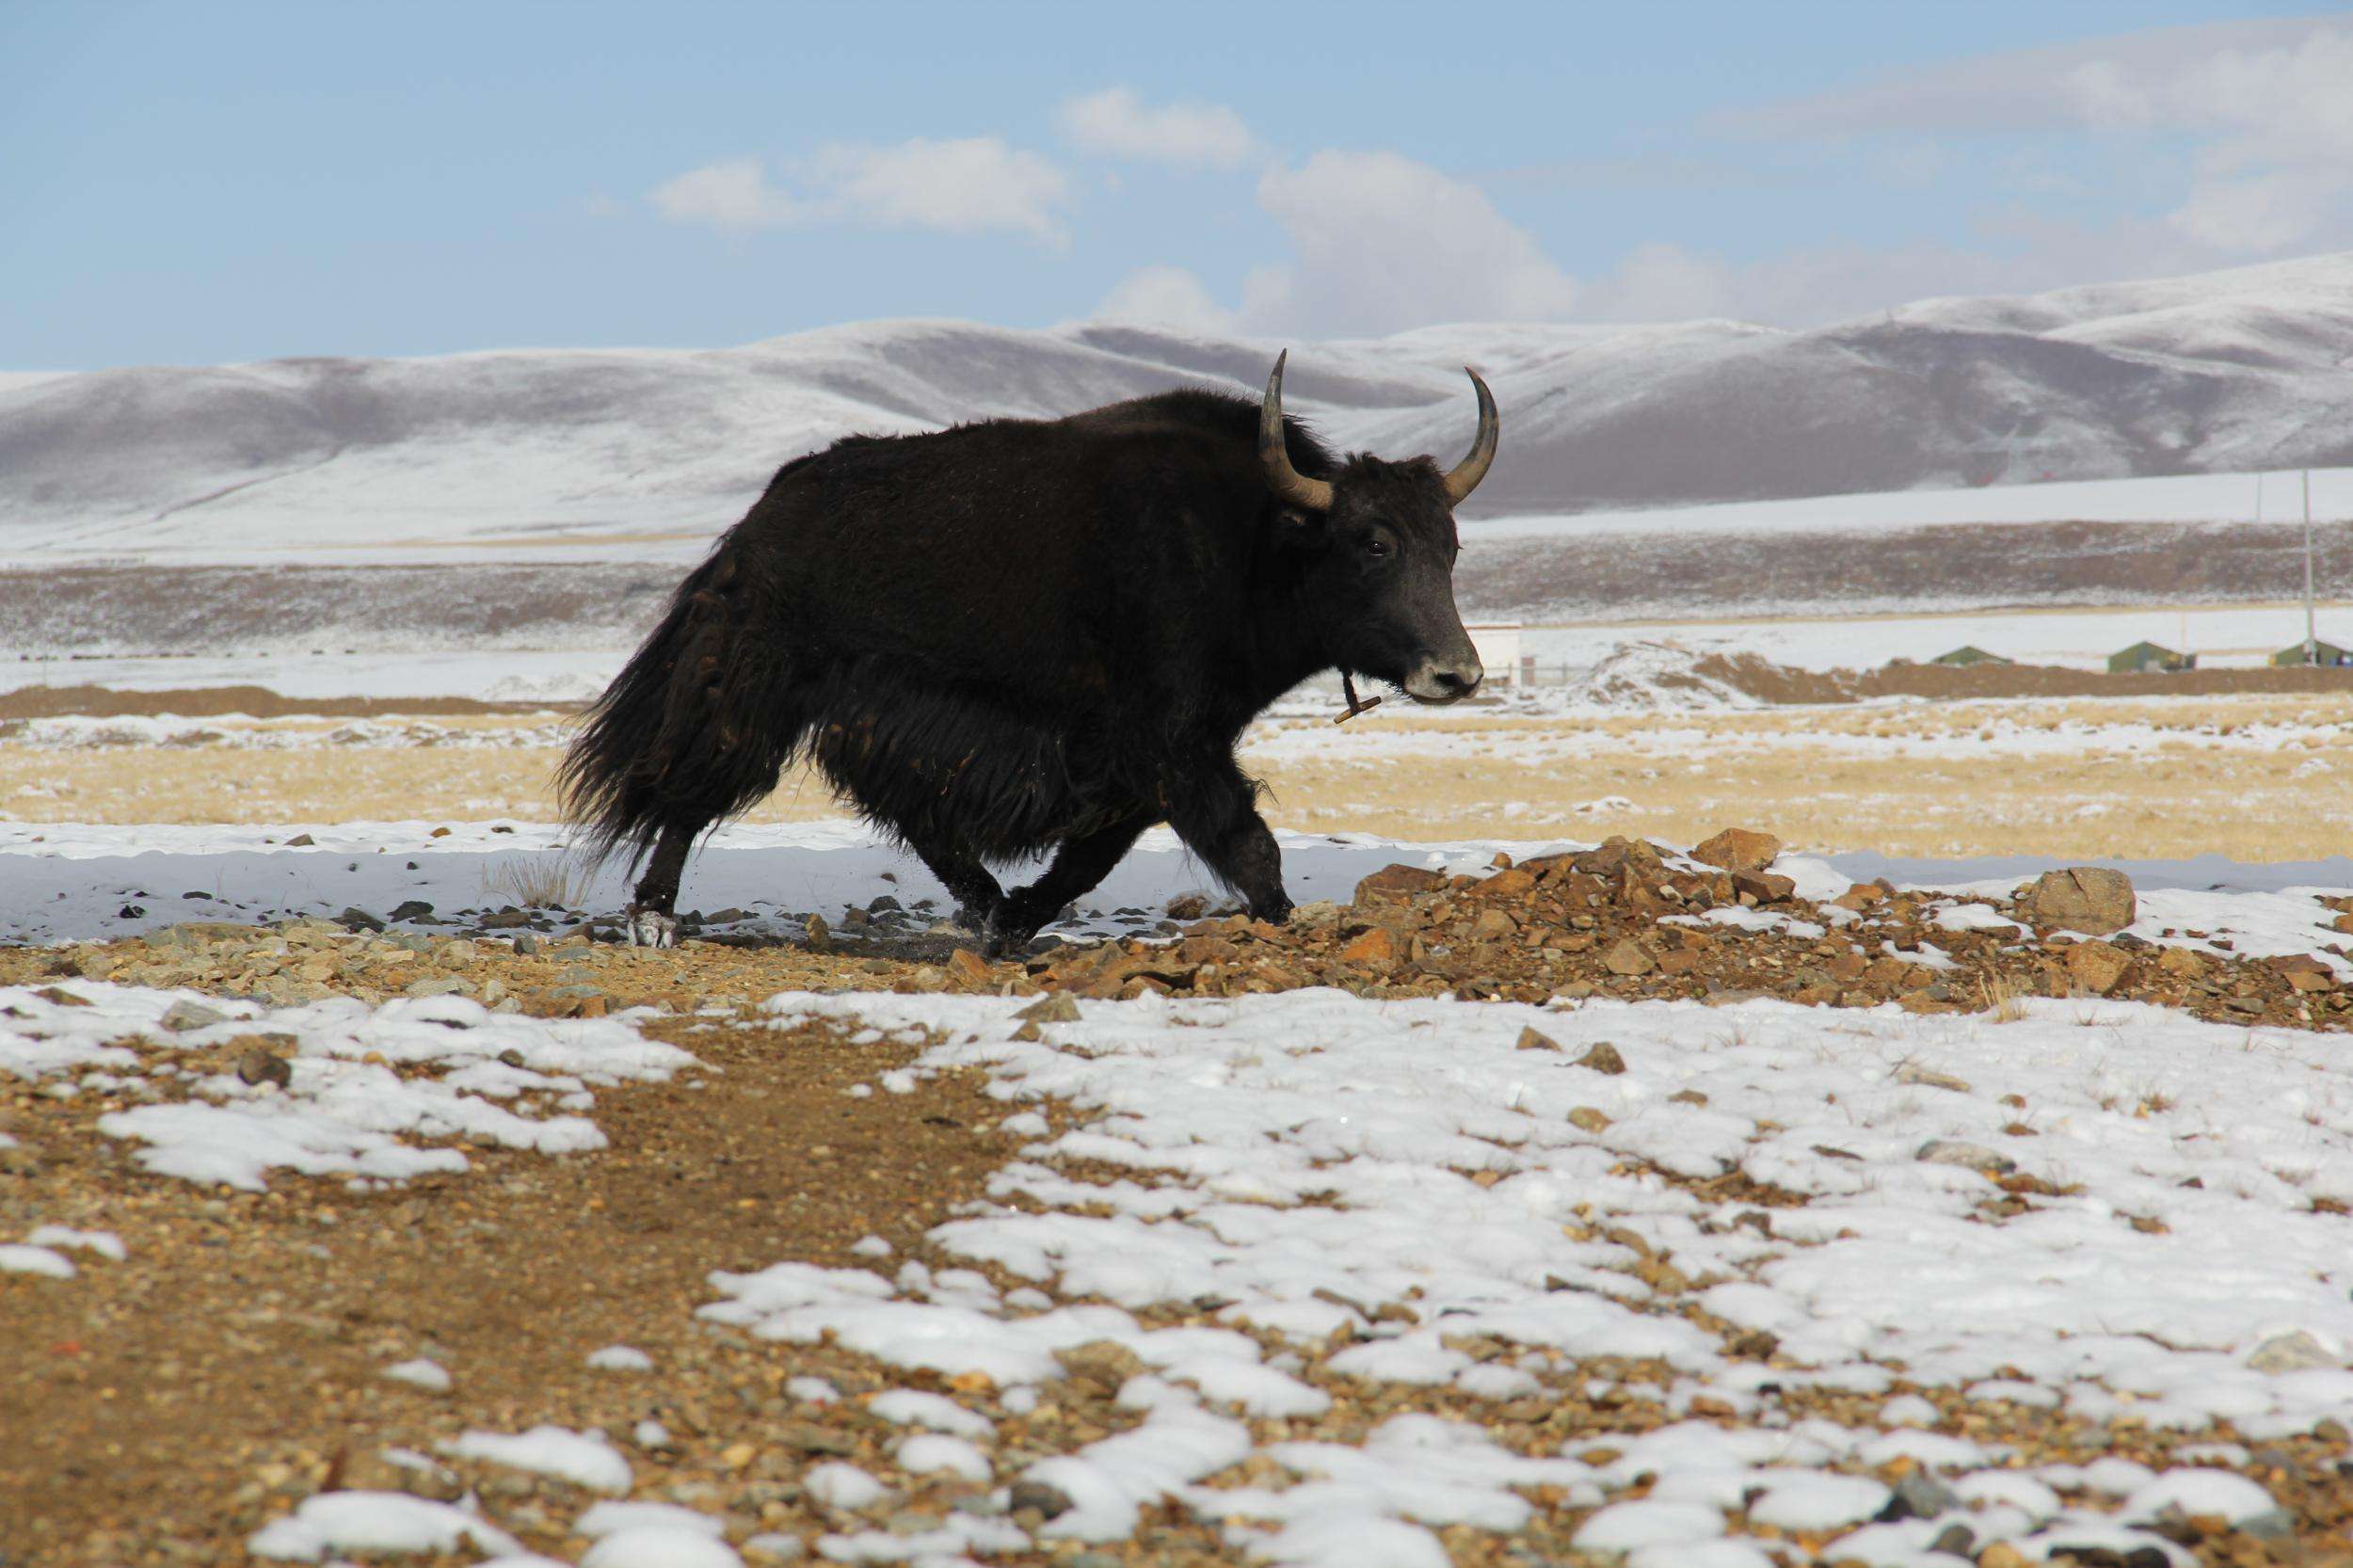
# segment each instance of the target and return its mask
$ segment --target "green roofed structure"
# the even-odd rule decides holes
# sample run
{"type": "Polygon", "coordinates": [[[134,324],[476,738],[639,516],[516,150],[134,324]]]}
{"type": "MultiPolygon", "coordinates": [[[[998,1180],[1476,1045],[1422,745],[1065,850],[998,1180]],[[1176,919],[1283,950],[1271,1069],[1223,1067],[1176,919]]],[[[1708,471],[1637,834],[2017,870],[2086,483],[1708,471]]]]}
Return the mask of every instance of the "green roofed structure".
{"type": "Polygon", "coordinates": [[[2004,665],[2013,664],[2011,660],[1971,645],[1965,645],[1935,657],[1929,662],[1935,664],[1955,667],[1983,664],[2004,665]]]}
{"type": "MultiPolygon", "coordinates": [[[[2324,640],[2316,640],[2313,646],[2313,657],[2311,662],[2325,666],[2353,665],[2353,650],[2324,640]]],[[[2308,664],[2306,644],[2300,640],[2272,655],[2268,663],[2276,666],[2298,666],[2308,664]]]]}
{"type": "Polygon", "coordinates": [[[2196,668],[2196,654],[2185,654],[2144,640],[2135,644],[2110,656],[2105,664],[2109,673],[2173,673],[2196,668]]]}

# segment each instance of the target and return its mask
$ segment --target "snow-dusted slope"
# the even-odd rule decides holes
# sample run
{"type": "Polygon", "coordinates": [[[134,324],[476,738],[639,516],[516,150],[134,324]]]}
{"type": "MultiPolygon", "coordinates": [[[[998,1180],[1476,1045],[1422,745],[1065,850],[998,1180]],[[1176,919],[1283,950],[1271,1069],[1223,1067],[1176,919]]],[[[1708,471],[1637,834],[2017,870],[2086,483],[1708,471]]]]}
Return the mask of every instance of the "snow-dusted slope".
{"type": "MultiPolygon", "coordinates": [[[[699,538],[734,519],[778,462],[850,431],[904,432],[992,414],[1050,416],[1191,381],[1256,389],[1277,345],[1094,325],[1026,332],[944,322],[888,322],[832,328],[722,351],[513,351],[404,360],[312,359],[216,368],[142,367],[78,375],[0,376],[0,547],[17,558],[414,545],[428,541],[666,532],[699,538]]],[[[1722,321],[1619,328],[1477,325],[1427,329],[1385,340],[1294,346],[1291,401],[1347,444],[1453,458],[1468,439],[1471,408],[1458,367],[1468,359],[1490,376],[1506,414],[1503,456],[1476,505],[1485,515],[2342,463],[2353,461],[2353,256],[2339,255],[2162,282],[2099,286],[2021,299],[1939,300],[1813,332],[1786,332],[1722,321]]]]}

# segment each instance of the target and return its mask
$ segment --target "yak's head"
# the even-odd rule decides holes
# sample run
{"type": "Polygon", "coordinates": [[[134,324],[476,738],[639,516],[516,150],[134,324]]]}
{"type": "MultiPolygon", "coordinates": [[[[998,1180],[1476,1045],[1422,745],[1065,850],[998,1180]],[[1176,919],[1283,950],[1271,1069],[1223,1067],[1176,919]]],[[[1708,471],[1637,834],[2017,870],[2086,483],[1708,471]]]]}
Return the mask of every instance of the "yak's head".
{"type": "Polygon", "coordinates": [[[1352,456],[1331,481],[1301,475],[1289,459],[1281,396],[1286,355],[1278,357],[1265,392],[1257,445],[1266,481],[1297,524],[1307,559],[1307,611],[1321,621],[1326,651],[1342,669],[1387,680],[1419,702],[1442,705],[1467,696],[1481,685],[1484,667],[1459,616],[1451,576],[1460,543],[1451,511],[1481,482],[1497,453],[1499,421],[1492,393],[1475,372],[1469,372],[1479,401],[1479,427],[1470,453],[1449,472],[1426,456],[1393,462],[1363,455],[1352,456]]]}

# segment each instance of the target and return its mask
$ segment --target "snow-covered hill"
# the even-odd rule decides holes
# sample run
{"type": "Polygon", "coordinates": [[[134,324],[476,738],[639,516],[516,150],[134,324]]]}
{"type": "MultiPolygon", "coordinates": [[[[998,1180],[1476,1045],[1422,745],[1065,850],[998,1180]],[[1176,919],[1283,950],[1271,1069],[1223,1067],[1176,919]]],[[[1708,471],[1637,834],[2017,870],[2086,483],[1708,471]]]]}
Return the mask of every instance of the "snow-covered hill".
{"type": "MultiPolygon", "coordinates": [[[[497,537],[563,542],[599,535],[705,536],[735,517],[778,462],[849,431],[912,431],[992,414],[1049,416],[1190,381],[1256,389],[1278,345],[1091,324],[1037,332],[905,320],[845,326],[726,350],[510,351],[400,360],[308,359],[215,368],[140,367],[82,374],[0,376],[0,543],[18,559],[415,546],[497,537]]],[[[1941,300],[1802,333],[1722,322],[1626,327],[1474,325],[1426,329],[1379,341],[1292,345],[1291,402],[1347,444],[1452,457],[1467,440],[1472,409],[1458,367],[1467,359],[1490,376],[1505,412],[1504,454],[1475,506],[1491,515],[2353,463],[2353,255],[2324,257],[2174,280],[2083,288],[2026,298],[1941,300]]]]}

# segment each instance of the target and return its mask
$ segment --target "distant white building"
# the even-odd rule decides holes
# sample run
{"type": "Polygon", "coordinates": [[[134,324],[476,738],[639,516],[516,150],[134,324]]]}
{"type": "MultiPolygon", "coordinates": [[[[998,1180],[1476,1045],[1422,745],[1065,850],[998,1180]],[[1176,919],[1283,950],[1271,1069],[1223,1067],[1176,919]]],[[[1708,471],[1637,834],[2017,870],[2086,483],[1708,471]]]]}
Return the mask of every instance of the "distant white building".
{"type": "Polygon", "coordinates": [[[1465,628],[1481,661],[1487,680],[1497,685],[1516,685],[1520,678],[1522,621],[1504,621],[1465,623],[1465,628]]]}

